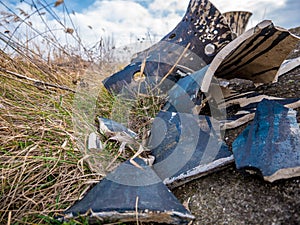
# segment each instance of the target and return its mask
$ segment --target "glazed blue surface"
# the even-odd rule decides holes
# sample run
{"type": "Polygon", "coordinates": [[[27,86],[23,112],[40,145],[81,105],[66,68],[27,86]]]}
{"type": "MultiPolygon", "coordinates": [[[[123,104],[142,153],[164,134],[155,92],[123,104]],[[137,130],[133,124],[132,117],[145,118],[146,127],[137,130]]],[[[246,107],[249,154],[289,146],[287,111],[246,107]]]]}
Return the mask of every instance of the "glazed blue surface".
{"type": "Polygon", "coordinates": [[[172,88],[168,93],[168,101],[164,107],[163,110],[171,112],[189,113],[193,113],[193,111],[194,107],[201,104],[202,99],[200,99],[198,95],[206,72],[209,67],[210,66],[205,66],[205,67],[198,71],[185,77],[180,79],[172,88]]]}
{"type": "Polygon", "coordinates": [[[237,169],[248,168],[253,168],[259,170],[263,176],[270,176],[281,169],[299,167],[300,165],[300,130],[296,118],[296,111],[285,107],[274,101],[264,99],[264,100],[259,103],[257,107],[257,111],[253,122],[237,137],[232,146],[237,169]]]}
{"type": "MultiPolygon", "coordinates": [[[[155,172],[140,159],[135,159],[135,162],[143,168],[141,169],[127,161],[123,163],[115,170],[109,174],[86,194],[84,198],[75,203],[72,207],[65,211],[65,214],[73,214],[73,217],[86,214],[90,210],[96,213],[107,212],[113,212],[124,213],[124,217],[126,217],[126,213],[133,213],[137,210],[140,212],[150,212],[148,217],[151,217],[151,212],[161,213],[162,212],[169,212],[170,218],[174,216],[174,221],[181,222],[186,222],[183,215],[191,215],[189,212],[177,199],[162,182],[155,172]],[[176,219],[172,212],[177,212],[182,213],[182,218],[178,214],[176,219]],[[138,210],[136,207],[138,197],[138,210]]],[[[111,218],[101,218],[105,220],[111,218]]]]}
{"type": "Polygon", "coordinates": [[[183,113],[168,112],[160,111],[154,121],[151,130],[151,135],[149,139],[148,147],[155,158],[155,163],[153,167],[156,172],[161,178],[163,180],[167,178],[174,178],[186,173],[190,170],[202,165],[206,165],[222,158],[226,158],[232,155],[225,143],[222,140],[218,130],[214,130],[217,124],[213,127],[213,123],[218,123],[208,116],[201,116],[183,113]]]}
{"type": "Polygon", "coordinates": [[[141,84],[146,87],[140,91],[147,91],[146,85],[151,89],[160,84],[164,77],[168,74],[167,79],[163,83],[160,89],[165,93],[181,78],[189,73],[196,71],[211,63],[217,53],[226,45],[232,41],[232,31],[220,11],[208,0],[190,0],[187,10],[181,21],[177,25],[174,29],[164,36],[160,41],[149,48],[139,53],[132,59],[131,64],[127,66],[122,70],[114,74],[103,81],[104,86],[110,91],[116,94],[120,93],[124,87],[128,86],[133,89],[141,84]],[[134,81],[134,74],[142,69],[147,81],[138,83],[134,81]]]}

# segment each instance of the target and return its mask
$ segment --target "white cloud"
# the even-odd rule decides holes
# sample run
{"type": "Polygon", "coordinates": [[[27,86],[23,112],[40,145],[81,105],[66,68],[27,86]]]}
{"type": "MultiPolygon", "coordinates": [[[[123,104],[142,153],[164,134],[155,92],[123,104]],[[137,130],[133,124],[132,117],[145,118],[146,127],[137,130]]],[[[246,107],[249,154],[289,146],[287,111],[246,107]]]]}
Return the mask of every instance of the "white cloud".
{"type": "MultiPolygon", "coordinates": [[[[81,13],[77,14],[74,18],[81,29],[81,33],[85,35],[84,36],[93,34],[102,35],[113,35],[115,39],[117,39],[120,45],[122,42],[127,43],[131,41],[135,41],[139,38],[144,37],[147,32],[151,31],[156,32],[160,26],[159,20],[152,17],[148,10],[139,4],[135,2],[129,1],[121,1],[117,0],[115,1],[97,1],[90,7],[86,10],[81,13]],[[88,26],[93,27],[93,31],[88,30],[88,26]]],[[[93,39],[91,36],[88,37],[93,39]]]]}
{"type": "MultiPolygon", "coordinates": [[[[139,39],[146,38],[149,33],[153,41],[157,41],[163,36],[173,29],[181,19],[188,5],[189,0],[100,0],[96,0],[93,4],[75,15],[71,14],[72,18],[84,44],[88,46],[91,46],[100,40],[101,37],[113,38],[117,46],[122,46],[130,43],[134,43],[139,39]]],[[[238,1],[212,0],[210,1],[222,12],[238,10],[246,10],[254,13],[249,23],[250,27],[254,26],[263,19],[274,19],[275,25],[278,21],[282,27],[289,23],[288,18],[297,18],[298,15],[286,15],[281,10],[287,10],[288,6],[287,1],[295,1],[294,6],[300,3],[296,0],[242,0],[238,1]]],[[[45,25],[38,16],[32,16],[30,20],[41,33],[45,30],[45,25]]],[[[54,29],[62,29],[53,19],[45,14],[44,18],[49,26],[54,29]]],[[[57,38],[63,42],[67,39],[71,42],[71,38],[63,32],[57,32],[57,38]]],[[[18,3],[13,10],[16,11],[18,6],[29,11],[30,7],[24,3],[18,3]]],[[[55,12],[62,18],[64,18],[63,12],[55,8],[55,12]]],[[[26,33],[26,29],[23,29],[22,35],[26,33]]],[[[290,12],[298,13],[296,9],[290,12]]],[[[2,33],[5,27],[0,27],[2,33]]],[[[70,21],[67,25],[70,26],[70,21]]]]}
{"type": "MultiPolygon", "coordinates": [[[[112,0],[114,1],[97,1],[87,9],[80,13],[76,13],[76,15],[72,17],[76,22],[80,28],[80,32],[88,43],[93,43],[96,38],[100,39],[100,36],[113,36],[116,42],[117,46],[135,42],[139,39],[147,38],[150,33],[151,41],[157,41],[175,26],[181,19],[182,15],[176,14],[176,11],[182,8],[182,3],[178,4],[172,4],[177,1],[174,1],[164,7],[153,3],[147,9],[136,1],[112,0]],[[154,13],[157,7],[162,9],[166,9],[167,13],[163,14],[154,13]],[[90,26],[94,29],[89,29],[88,26],[90,26]]],[[[155,0],[160,3],[169,1],[167,1],[155,0]]],[[[184,6],[184,11],[187,6],[184,6]]]]}
{"type": "Polygon", "coordinates": [[[223,12],[233,10],[249,10],[253,9],[262,8],[262,11],[265,7],[270,8],[276,8],[284,6],[287,1],[285,0],[254,0],[256,1],[250,0],[233,1],[215,0],[211,0],[211,1],[217,8],[223,12]]]}
{"type": "Polygon", "coordinates": [[[159,0],[155,0],[149,5],[149,9],[155,13],[161,13],[164,11],[174,12],[179,11],[185,11],[188,5],[189,0],[179,0],[181,1],[175,0],[164,0],[166,1],[159,0]]]}
{"type": "MultiPolygon", "coordinates": [[[[99,0],[81,15],[77,15],[80,19],[80,24],[87,23],[95,28],[98,27],[97,33],[101,33],[100,27],[105,29],[106,34],[112,33],[117,41],[117,44],[125,44],[129,42],[133,42],[138,38],[144,37],[149,31],[153,36],[162,37],[175,27],[180,20],[187,8],[189,0],[156,0],[148,1],[148,8],[142,6],[141,1],[134,1],[115,0],[105,1],[99,0]]],[[[271,13],[285,6],[287,0],[249,0],[235,1],[211,0],[212,3],[222,12],[238,10],[244,10],[253,12],[253,15],[249,23],[249,27],[255,26],[259,22],[264,19],[273,19],[277,17],[271,13]]]]}

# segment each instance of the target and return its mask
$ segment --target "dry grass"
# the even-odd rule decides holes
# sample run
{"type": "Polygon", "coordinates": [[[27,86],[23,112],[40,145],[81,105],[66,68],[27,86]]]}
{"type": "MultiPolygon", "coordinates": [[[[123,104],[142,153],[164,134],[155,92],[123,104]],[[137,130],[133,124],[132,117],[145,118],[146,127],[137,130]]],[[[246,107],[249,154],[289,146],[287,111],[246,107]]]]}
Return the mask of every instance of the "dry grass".
{"type": "MultiPolygon", "coordinates": [[[[142,95],[130,100],[110,95],[101,85],[101,79],[116,70],[115,66],[105,65],[105,72],[101,73],[101,68],[92,69],[92,65],[87,68],[86,62],[76,63],[62,63],[61,58],[49,66],[41,61],[29,62],[19,58],[12,58],[1,51],[0,58],[1,63],[0,80],[0,172],[1,183],[0,198],[0,223],[17,224],[40,224],[59,223],[55,218],[82,196],[91,186],[99,181],[107,172],[112,170],[121,162],[127,159],[135,153],[130,149],[119,154],[119,143],[112,141],[106,142],[105,148],[100,153],[86,149],[87,134],[97,131],[96,115],[117,120],[137,132],[142,140],[147,136],[152,119],[164,102],[164,98],[152,96],[146,97],[142,95]],[[26,76],[31,79],[21,79],[13,74],[16,73],[26,76]],[[43,85],[43,82],[52,84],[51,86],[43,85]],[[74,64],[78,67],[67,67],[74,64]],[[67,90],[58,87],[68,87],[67,90]],[[129,112],[125,116],[124,112],[129,112]]],[[[85,224],[85,218],[80,221],[71,221],[70,224],[85,224]]],[[[108,137],[101,136],[102,141],[106,141],[108,137]]],[[[67,57],[63,60],[75,60],[67,57]]]]}
{"type": "MultiPolygon", "coordinates": [[[[100,178],[100,174],[94,174],[83,160],[85,156],[83,152],[79,150],[76,141],[76,135],[73,129],[72,118],[72,112],[74,93],[54,88],[44,87],[15,77],[8,73],[0,72],[0,172],[1,183],[0,198],[0,219],[1,223],[21,224],[48,223],[52,216],[60,213],[82,195],[91,184],[97,182],[100,178]]],[[[49,73],[45,74],[45,70],[36,69],[35,65],[11,58],[2,52],[0,58],[2,68],[12,71],[25,74],[29,77],[46,81],[54,84],[72,87],[72,81],[74,77],[70,76],[70,70],[55,68],[48,68],[49,73]]]]}
{"type": "MultiPolygon", "coordinates": [[[[45,1],[32,1],[32,12],[25,12],[21,8],[19,13],[8,8],[5,12],[0,11],[0,26],[5,26],[6,32],[0,35],[0,44],[4,44],[6,52],[0,51],[0,177],[1,181],[0,190],[0,224],[60,224],[55,218],[82,196],[91,186],[99,181],[105,173],[112,170],[122,161],[128,159],[134,152],[119,154],[119,144],[114,141],[108,141],[101,153],[88,150],[86,146],[87,134],[97,131],[96,115],[117,120],[140,134],[141,140],[145,137],[152,119],[163,103],[164,98],[139,96],[132,102],[111,95],[101,87],[101,79],[120,69],[119,63],[110,63],[114,59],[109,53],[114,46],[111,39],[105,40],[101,39],[100,43],[89,49],[82,45],[81,39],[76,32],[76,27],[69,27],[64,24],[66,18],[70,19],[69,24],[73,24],[67,8],[63,1],[56,1],[55,6],[64,6],[65,18],[60,20],[53,9],[53,5],[45,5],[45,1]],[[40,15],[44,13],[53,16],[61,27],[61,31],[73,39],[78,46],[62,45],[56,38],[50,27],[45,23],[46,32],[42,33],[30,21],[30,15],[40,15]],[[21,28],[25,26],[29,32],[25,36],[21,28]],[[25,37],[25,41],[20,41],[19,37],[25,37]],[[129,112],[124,118],[124,110],[129,112]],[[117,158],[114,164],[110,163],[117,158]]],[[[68,224],[86,224],[86,218],[81,221],[72,221],[68,224]]],[[[107,137],[101,136],[105,142],[107,137]]]]}
{"type": "MultiPolygon", "coordinates": [[[[91,119],[94,114],[86,116],[80,104],[75,104],[79,97],[86,98],[85,89],[89,90],[84,76],[88,68],[106,54],[110,46],[101,39],[101,43],[90,49],[86,48],[81,42],[75,27],[70,27],[65,24],[74,25],[67,7],[63,1],[58,1],[54,4],[48,4],[44,1],[28,1],[31,11],[26,12],[22,9],[10,9],[6,3],[0,2],[6,10],[0,12],[0,26],[6,31],[0,35],[0,42],[6,52],[0,51],[0,177],[1,181],[0,190],[0,224],[41,224],[58,223],[53,218],[61,213],[83,195],[90,186],[100,180],[103,174],[95,171],[96,166],[91,163],[93,158],[91,152],[86,151],[85,138],[74,122],[86,125],[82,128],[87,132],[95,125],[91,119]],[[44,19],[43,13],[57,21],[58,31],[53,32],[44,19]],[[39,17],[46,27],[42,33],[31,20],[32,16],[39,17]],[[73,40],[74,45],[63,44],[56,38],[57,32],[61,32],[69,40],[73,40]],[[63,7],[64,18],[59,18],[54,10],[56,6],[63,7]],[[74,93],[73,89],[83,93],[74,93]]],[[[115,69],[102,60],[101,65],[107,68],[105,76],[109,74],[115,69]]],[[[85,220],[71,223],[82,224],[85,220]]],[[[88,97],[81,102],[90,102],[88,97]]],[[[105,105],[103,109],[109,113],[105,105]]]]}

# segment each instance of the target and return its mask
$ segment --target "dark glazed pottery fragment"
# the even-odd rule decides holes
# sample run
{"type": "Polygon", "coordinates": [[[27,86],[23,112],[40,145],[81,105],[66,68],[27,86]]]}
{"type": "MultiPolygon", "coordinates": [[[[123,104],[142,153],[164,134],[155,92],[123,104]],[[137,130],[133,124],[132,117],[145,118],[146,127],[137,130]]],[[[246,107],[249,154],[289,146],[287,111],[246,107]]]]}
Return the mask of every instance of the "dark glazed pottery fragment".
{"type": "Polygon", "coordinates": [[[140,159],[134,159],[139,166],[139,168],[127,161],[120,165],[116,170],[109,174],[86,194],[83,199],[80,200],[71,207],[65,211],[65,215],[64,220],[81,216],[89,217],[89,224],[98,223],[106,223],[129,222],[139,221],[142,222],[153,222],[175,224],[186,224],[194,218],[190,213],[177,199],[162,182],[155,172],[140,159]]]}
{"type": "Polygon", "coordinates": [[[238,137],[233,144],[233,151],[236,165],[238,169],[249,171],[259,172],[266,181],[272,182],[281,179],[285,179],[293,177],[300,176],[300,130],[296,118],[296,111],[285,107],[273,101],[268,100],[264,100],[258,105],[254,120],[238,137]]]}
{"type": "Polygon", "coordinates": [[[219,123],[212,118],[205,116],[201,116],[183,113],[167,112],[161,111],[155,119],[152,126],[148,146],[153,156],[155,156],[155,161],[153,168],[163,181],[167,185],[172,188],[220,169],[233,162],[233,158],[232,154],[221,138],[219,123]]]}
{"type": "Polygon", "coordinates": [[[199,108],[201,104],[204,97],[202,92],[199,90],[202,84],[203,78],[208,68],[208,65],[200,70],[181,79],[170,89],[168,93],[167,102],[163,108],[164,111],[175,112],[185,113],[198,114],[199,108]]]}
{"type": "Polygon", "coordinates": [[[232,40],[232,33],[228,24],[225,18],[211,2],[207,0],[190,0],[186,13],[178,25],[169,33],[156,44],[142,52],[138,53],[131,63],[122,70],[114,74],[103,81],[105,87],[116,94],[120,93],[123,87],[126,87],[133,91],[146,92],[158,86],[161,91],[165,93],[168,90],[182,77],[199,70],[211,62],[216,54],[226,45],[232,40]]]}
{"type": "Polygon", "coordinates": [[[227,113],[227,117],[223,124],[224,124],[224,129],[232,129],[240,126],[250,121],[254,118],[257,107],[258,104],[264,99],[272,100],[277,103],[283,106],[294,109],[300,107],[300,98],[281,98],[265,95],[260,94],[254,91],[250,91],[252,92],[247,92],[233,95],[229,97],[225,98],[225,104],[218,107],[222,108],[222,107],[226,108],[227,113]]]}

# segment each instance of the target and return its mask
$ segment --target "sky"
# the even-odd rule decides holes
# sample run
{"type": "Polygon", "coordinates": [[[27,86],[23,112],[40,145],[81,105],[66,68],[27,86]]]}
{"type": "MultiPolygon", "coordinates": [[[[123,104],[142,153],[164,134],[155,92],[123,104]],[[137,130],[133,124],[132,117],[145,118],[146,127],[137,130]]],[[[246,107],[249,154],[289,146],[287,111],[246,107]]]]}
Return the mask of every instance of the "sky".
{"type": "MultiPolygon", "coordinates": [[[[64,0],[65,4],[70,12],[74,12],[70,16],[83,42],[87,45],[92,45],[102,38],[110,39],[117,46],[121,46],[133,44],[145,39],[155,42],[172,30],[181,19],[185,12],[190,0],[64,0]]],[[[253,15],[248,24],[249,29],[264,19],[269,19],[273,21],[275,25],[286,28],[290,28],[300,26],[300,0],[210,0],[221,12],[240,10],[252,11],[253,15]]],[[[33,0],[21,0],[17,1],[9,0],[0,0],[0,2],[4,3],[12,9],[16,11],[20,8],[30,11],[30,7],[25,3],[33,0]]],[[[38,29],[42,30],[44,25],[40,22],[41,18],[32,16],[31,19],[38,29]]],[[[45,14],[44,19],[49,25],[56,29],[55,21],[50,17],[45,14]]],[[[63,7],[61,5],[53,9],[63,19],[63,7]]],[[[39,0],[42,2],[54,3],[54,0],[39,0]]],[[[0,10],[6,10],[1,3],[0,10]]],[[[0,26],[0,31],[4,32],[5,28],[0,26]]]]}
{"type": "MultiPolygon", "coordinates": [[[[155,39],[163,36],[175,27],[185,13],[189,0],[87,0],[83,1],[77,0],[65,0],[65,3],[71,8],[73,7],[77,14],[80,23],[84,24],[88,24],[102,33],[104,32],[113,34],[115,39],[121,44],[123,39],[125,43],[134,41],[139,38],[146,37],[149,32],[155,39]]],[[[210,0],[221,12],[240,10],[252,11],[253,15],[249,22],[248,28],[251,28],[264,19],[269,19],[273,21],[275,25],[286,28],[290,28],[300,26],[300,1],[298,0],[219,0],[210,0]]]]}

